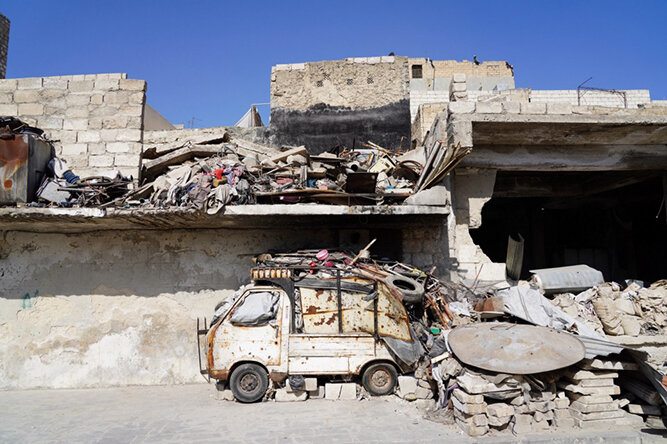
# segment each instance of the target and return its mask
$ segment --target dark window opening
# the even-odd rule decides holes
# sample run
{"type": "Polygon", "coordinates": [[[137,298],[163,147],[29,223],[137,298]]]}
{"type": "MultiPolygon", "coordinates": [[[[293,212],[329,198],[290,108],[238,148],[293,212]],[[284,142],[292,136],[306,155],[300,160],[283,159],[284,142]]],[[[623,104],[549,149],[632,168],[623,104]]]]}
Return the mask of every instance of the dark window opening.
{"type": "Polygon", "coordinates": [[[419,79],[423,77],[422,69],[422,65],[412,65],[412,78],[417,79],[419,79]]]}
{"type": "Polygon", "coordinates": [[[663,196],[662,182],[658,172],[586,172],[562,173],[498,172],[493,198],[485,204],[482,214],[482,227],[470,231],[473,239],[494,262],[506,262],[508,236],[520,233],[525,240],[521,279],[529,278],[531,269],[585,264],[600,270],[607,281],[622,282],[626,279],[641,279],[647,285],[664,277],[667,264],[667,222],[664,211],[656,219],[663,196]]]}

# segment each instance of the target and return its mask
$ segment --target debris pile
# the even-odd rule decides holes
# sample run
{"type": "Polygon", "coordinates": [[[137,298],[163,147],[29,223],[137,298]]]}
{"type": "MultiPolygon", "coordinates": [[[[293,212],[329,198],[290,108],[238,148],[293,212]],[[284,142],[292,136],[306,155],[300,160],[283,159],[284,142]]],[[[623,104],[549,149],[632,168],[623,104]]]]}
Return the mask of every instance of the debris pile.
{"type": "Polygon", "coordinates": [[[615,282],[606,283],[589,289],[576,295],[570,293],[555,295],[552,303],[571,316],[580,318],[590,327],[597,332],[613,336],[624,335],[633,336],[667,334],[667,281],[659,280],[646,289],[637,282],[630,282],[624,290],[615,282]]]}
{"type": "Polygon", "coordinates": [[[439,142],[428,154],[422,149],[404,153],[391,151],[369,141],[353,148],[339,146],[319,155],[311,155],[306,147],[285,146],[277,149],[231,136],[225,131],[219,133],[187,136],[176,141],[147,147],[142,153],[138,182],[115,171],[92,177],[81,177],[67,167],[64,159],[52,159],[59,171],[46,177],[37,196],[38,205],[92,207],[143,208],[178,208],[215,214],[226,205],[314,203],[345,205],[388,205],[400,203],[412,195],[436,185],[471,151],[458,145],[448,147],[439,142]]]}

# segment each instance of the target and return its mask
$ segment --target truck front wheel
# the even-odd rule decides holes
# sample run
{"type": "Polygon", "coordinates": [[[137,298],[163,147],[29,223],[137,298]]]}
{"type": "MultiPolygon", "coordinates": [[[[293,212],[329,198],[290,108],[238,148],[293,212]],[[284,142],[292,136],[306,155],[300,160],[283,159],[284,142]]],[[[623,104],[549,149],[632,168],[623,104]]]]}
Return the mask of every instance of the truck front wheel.
{"type": "Polygon", "coordinates": [[[398,378],[397,372],[393,365],[386,363],[378,363],[369,366],[364,372],[362,376],[362,383],[365,389],[373,396],[380,396],[387,395],[393,392],[397,384],[398,378]]]}
{"type": "Polygon", "coordinates": [[[239,402],[250,403],[258,401],[262,399],[266,392],[268,387],[268,374],[261,366],[251,363],[247,363],[241,365],[235,369],[231,375],[230,382],[230,387],[235,397],[239,402]]]}

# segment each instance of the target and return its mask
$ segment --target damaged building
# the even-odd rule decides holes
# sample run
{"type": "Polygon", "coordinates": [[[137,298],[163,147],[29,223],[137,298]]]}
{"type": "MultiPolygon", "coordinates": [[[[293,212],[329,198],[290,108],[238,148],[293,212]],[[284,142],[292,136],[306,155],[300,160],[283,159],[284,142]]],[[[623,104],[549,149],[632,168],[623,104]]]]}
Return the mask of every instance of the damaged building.
{"type": "MultiPolygon", "coordinates": [[[[585,264],[600,271],[606,281],[643,280],[647,285],[663,277],[667,266],[667,219],[664,199],[667,187],[667,102],[652,100],[648,90],[614,91],[582,88],[570,91],[544,91],[515,88],[513,67],[506,62],[435,61],[425,58],[386,56],[274,66],[271,71],[271,122],[265,127],[255,117],[247,127],[176,129],[146,103],[146,81],[114,73],[0,80],[0,115],[12,117],[44,131],[55,152],[79,177],[124,177],[132,192],[140,190],[154,166],[172,172],[183,163],[229,147],[252,158],[268,157],[267,164],[244,164],[248,172],[254,168],[304,170],[301,179],[309,195],[253,189],[255,200],[241,203],[230,198],[213,212],[150,204],[159,186],[144,194],[91,206],[79,201],[65,205],[35,204],[35,199],[4,201],[0,213],[0,355],[0,385],[1,389],[183,383],[200,381],[192,326],[196,317],[210,316],[216,305],[247,281],[252,256],[271,250],[361,249],[374,239],[373,256],[393,258],[429,271],[441,279],[483,289],[530,277],[531,270],[585,264]],[[411,173],[410,191],[391,201],[406,176],[387,178],[380,200],[375,192],[379,173],[349,160],[347,174],[374,174],[370,193],[335,189],[333,184],[321,183],[331,163],[341,162],[345,152],[367,149],[392,162],[414,162],[422,168],[411,173]],[[443,174],[420,178],[449,149],[465,154],[443,174]],[[291,154],[309,158],[309,169],[297,156],[288,162],[277,153],[304,145],[308,151],[291,154]],[[430,178],[432,183],[420,190],[418,184],[430,178]]],[[[647,337],[618,336],[618,342],[637,345],[664,356],[664,334],[647,337]]],[[[11,187],[12,159],[4,156],[0,167],[5,195],[11,187]]],[[[296,178],[275,176],[274,182],[290,186],[296,178]]]]}

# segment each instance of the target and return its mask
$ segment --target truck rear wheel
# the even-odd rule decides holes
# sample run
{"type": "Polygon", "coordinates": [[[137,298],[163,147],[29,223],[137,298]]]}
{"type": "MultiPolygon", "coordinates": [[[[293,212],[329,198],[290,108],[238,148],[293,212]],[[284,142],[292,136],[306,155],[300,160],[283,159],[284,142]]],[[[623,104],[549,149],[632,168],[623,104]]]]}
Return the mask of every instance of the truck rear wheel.
{"type": "Polygon", "coordinates": [[[234,370],[230,379],[230,387],[235,397],[239,402],[250,403],[258,401],[262,399],[266,392],[268,387],[268,374],[261,366],[251,363],[247,363],[241,365],[234,370]]]}
{"type": "Polygon", "coordinates": [[[393,392],[397,384],[398,378],[397,372],[393,365],[386,363],[378,363],[369,366],[364,372],[362,376],[362,383],[365,389],[373,396],[380,396],[387,395],[393,392]]]}

